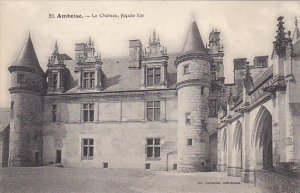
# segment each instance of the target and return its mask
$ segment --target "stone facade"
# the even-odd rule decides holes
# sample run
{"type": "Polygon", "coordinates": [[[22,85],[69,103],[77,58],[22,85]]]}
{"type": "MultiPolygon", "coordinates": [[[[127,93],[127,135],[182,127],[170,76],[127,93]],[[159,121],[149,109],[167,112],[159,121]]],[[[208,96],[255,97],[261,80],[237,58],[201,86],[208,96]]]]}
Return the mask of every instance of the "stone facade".
{"type": "Polygon", "coordinates": [[[210,171],[215,169],[225,172],[231,176],[240,176],[243,182],[254,182],[254,172],[261,169],[270,170],[283,163],[290,163],[292,171],[298,171],[300,162],[300,135],[298,127],[300,118],[300,89],[299,85],[300,72],[299,31],[297,25],[293,39],[282,32],[282,18],[279,18],[279,27],[271,59],[267,56],[254,57],[253,64],[248,63],[246,58],[234,59],[235,81],[231,84],[225,84],[223,60],[224,55],[223,46],[220,42],[220,32],[213,30],[210,34],[207,48],[204,44],[196,22],[191,23],[181,52],[169,54],[166,47],[161,45],[159,37],[154,30],[145,50],[140,40],[129,40],[129,57],[102,58],[100,53],[96,53],[94,44],[90,37],[88,42],[75,44],[75,60],[59,53],[57,43],[49,59],[46,73],[42,70],[37,59],[30,36],[17,60],[9,68],[11,75],[11,119],[8,133],[2,133],[2,163],[8,163],[9,167],[20,166],[34,166],[47,165],[55,163],[70,167],[139,168],[158,170],[176,170],[184,172],[210,171]]]}

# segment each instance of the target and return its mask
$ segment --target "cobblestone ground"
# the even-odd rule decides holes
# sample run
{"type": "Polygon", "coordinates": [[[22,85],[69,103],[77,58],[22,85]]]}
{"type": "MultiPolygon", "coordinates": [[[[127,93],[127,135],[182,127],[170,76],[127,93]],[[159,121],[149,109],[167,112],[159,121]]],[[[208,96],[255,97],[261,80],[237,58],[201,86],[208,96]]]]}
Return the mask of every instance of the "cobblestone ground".
{"type": "Polygon", "coordinates": [[[245,184],[239,183],[239,178],[232,177],[228,177],[222,173],[210,172],[212,173],[192,173],[162,172],[156,172],[141,170],[119,169],[64,168],[43,167],[39,168],[6,168],[0,169],[0,193],[68,193],[88,193],[92,192],[103,193],[236,193],[251,193],[256,192],[252,184],[245,184]]]}

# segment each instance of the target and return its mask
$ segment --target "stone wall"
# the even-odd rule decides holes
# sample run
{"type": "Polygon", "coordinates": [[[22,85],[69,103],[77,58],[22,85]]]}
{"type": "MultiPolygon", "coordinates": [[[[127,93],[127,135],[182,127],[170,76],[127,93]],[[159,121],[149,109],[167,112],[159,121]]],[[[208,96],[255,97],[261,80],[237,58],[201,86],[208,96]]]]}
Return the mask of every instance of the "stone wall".
{"type": "Polygon", "coordinates": [[[44,98],[44,110],[43,147],[43,165],[47,165],[56,161],[56,150],[61,150],[62,154],[62,164],[66,167],[103,167],[103,163],[108,163],[108,168],[136,168],[145,169],[146,164],[150,164],[150,169],[157,170],[171,170],[177,162],[177,95],[176,91],[164,91],[146,95],[137,93],[133,96],[127,93],[121,96],[104,97],[104,95],[94,95],[93,98],[90,94],[75,97],[71,96],[60,96],[54,97],[48,96],[44,98]],[[157,121],[147,121],[146,105],[148,101],[160,101],[160,119],[157,121]],[[160,138],[160,158],[147,158],[147,138],[160,138]],[[94,156],[90,159],[84,159],[82,156],[82,138],[90,138],[94,139],[94,156]],[[94,121],[88,122],[83,122],[82,103],[89,102],[94,103],[94,121]],[[52,104],[57,104],[57,121],[52,123],[52,104]]]}

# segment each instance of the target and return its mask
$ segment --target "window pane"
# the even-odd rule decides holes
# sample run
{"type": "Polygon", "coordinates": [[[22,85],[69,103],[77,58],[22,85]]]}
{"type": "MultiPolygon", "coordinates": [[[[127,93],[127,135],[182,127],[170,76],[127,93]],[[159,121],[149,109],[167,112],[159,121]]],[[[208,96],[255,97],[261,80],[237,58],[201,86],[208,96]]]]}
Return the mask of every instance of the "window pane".
{"type": "Polygon", "coordinates": [[[84,72],[84,77],[88,77],[89,75],[89,73],[88,72],[84,72]]]}
{"type": "Polygon", "coordinates": [[[88,121],[94,121],[94,111],[92,110],[88,111],[90,112],[90,120],[88,121]]]}
{"type": "Polygon", "coordinates": [[[160,109],[154,109],[154,119],[155,121],[159,121],[160,119],[160,109]]]}
{"type": "Polygon", "coordinates": [[[89,147],[89,156],[92,157],[93,157],[93,147],[89,147]]]}
{"type": "Polygon", "coordinates": [[[155,145],[160,145],[160,139],[155,139],[155,145]]]}
{"type": "Polygon", "coordinates": [[[152,108],[148,108],[147,111],[147,120],[152,121],[153,119],[153,109],[152,108]]]}
{"type": "Polygon", "coordinates": [[[83,120],[84,122],[88,121],[88,112],[89,111],[85,110],[83,112],[83,120]]]}
{"type": "Polygon", "coordinates": [[[147,75],[147,85],[152,86],[153,84],[153,75],[147,75]]]}
{"type": "Polygon", "coordinates": [[[83,156],[86,156],[84,157],[88,156],[88,147],[83,147],[83,156]]]}
{"type": "Polygon", "coordinates": [[[151,138],[152,139],[147,139],[147,145],[153,145],[153,139],[151,138]]]}
{"type": "Polygon", "coordinates": [[[94,144],[94,140],[93,139],[89,139],[89,145],[93,145],[94,144]]]}
{"type": "Polygon", "coordinates": [[[83,143],[84,145],[88,145],[88,139],[83,139],[83,143]]]}
{"type": "Polygon", "coordinates": [[[93,79],[91,79],[90,82],[90,87],[93,88],[95,84],[95,80],[93,79]]]}
{"type": "Polygon", "coordinates": [[[155,68],[155,72],[156,76],[158,74],[160,74],[160,68],[155,68]]]}
{"type": "Polygon", "coordinates": [[[87,109],[88,108],[88,104],[83,104],[83,109],[87,109]]]}
{"type": "Polygon", "coordinates": [[[153,157],[153,147],[147,147],[147,157],[153,157]]]}
{"type": "Polygon", "coordinates": [[[160,101],[155,101],[154,104],[155,107],[160,107],[160,101]]]}
{"type": "Polygon", "coordinates": [[[153,107],[153,101],[148,101],[147,103],[147,107],[153,107]]]}
{"type": "Polygon", "coordinates": [[[94,104],[89,104],[89,108],[92,109],[94,109],[94,104]]]}
{"type": "Polygon", "coordinates": [[[154,157],[160,157],[160,147],[155,147],[154,157]]]}
{"type": "Polygon", "coordinates": [[[153,68],[148,68],[147,71],[147,75],[153,75],[153,68]]]}
{"type": "Polygon", "coordinates": [[[160,73],[159,75],[155,75],[154,83],[155,85],[159,85],[160,83],[160,73]]]}
{"type": "Polygon", "coordinates": [[[88,87],[88,80],[86,78],[83,83],[83,87],[86,88],[88,87]]]}
{"type": "Polygon", "coordinates": [[[90,75],[90,77],[94,77],[95,73],[93,72],[91,72],[90,75]]]}

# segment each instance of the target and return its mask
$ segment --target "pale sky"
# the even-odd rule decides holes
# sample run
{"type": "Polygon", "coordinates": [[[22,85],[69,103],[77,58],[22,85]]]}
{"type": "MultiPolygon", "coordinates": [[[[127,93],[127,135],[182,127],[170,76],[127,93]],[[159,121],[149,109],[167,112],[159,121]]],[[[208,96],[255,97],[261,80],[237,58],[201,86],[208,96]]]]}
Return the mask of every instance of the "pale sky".
{"type": "Polygon", "coordinates": [[[55,41],[57,39],[60,53],[65,53],[74,58],[74,43],[85,42],[91,36],[95,43],[96,50],[100,52],[103,57],[124,56],[128,55],[128,39],[140,39],[145,47],[154,28],[160,36],[161,44],[167,46],[169,52],[180,52],[183,42],[194,13],[203,41],[207,44],[209,33],[213,28],[217,28],[221,33],[221,41],[224,45],[224,60],[226,83],[233,82],[233,58],[246,57],[251,63],[256,55],[270,55],[272,50],[272,43],[276,34],[277,16],[284,16],[286,30],[294,30],[294,21],[296,16],[300,21],[300,2],[292,1],[288,2],[278,1],[255,2],[209,1],[198,2],[192,1],[122,1],[116,2],[94,1],[48,1],[43,2],[33,1],[0,1],[0,107],[8,107],[10,103],[10,96],[8,90],[10,83],[10,75],[7,69],[14,61],[18,55],[28,35],[29,28],[33,43],[41,66],[45,71],[48,57],[53,51],[55,41]],[[80,14],[84,15],[99,14],[144,14],[143,18],[116,19],[106,18],[62,19],[49,19],[49,13],[55,14],[80,14]]]}

